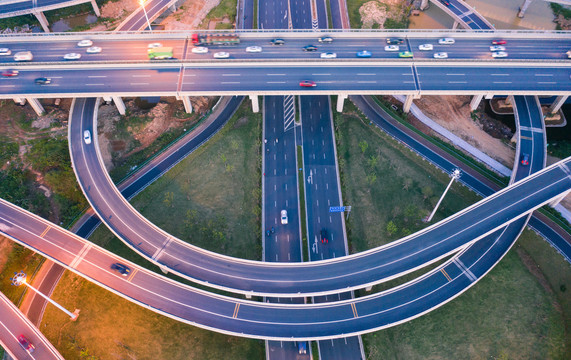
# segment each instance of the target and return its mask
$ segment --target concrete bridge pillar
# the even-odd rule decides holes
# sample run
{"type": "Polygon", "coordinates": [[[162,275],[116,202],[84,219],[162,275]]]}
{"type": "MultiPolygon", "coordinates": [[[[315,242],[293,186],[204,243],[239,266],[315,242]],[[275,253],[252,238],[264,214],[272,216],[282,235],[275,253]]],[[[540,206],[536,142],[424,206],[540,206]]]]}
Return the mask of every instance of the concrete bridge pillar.
{"type": "Polygon", "coordinates": [[[183,102],[185,110],[188,114],[191,114],[193,112],[193,108],[191,103],[190,101],[190,97],[188,96],[181,96],[180,99],[183,102]]]}
{"type": "Polygon", "coordinates": [[[493,99],[494,95],[495,94],[486,94],[485,97],[485,99],[493,99]]]}
{"type": "Polygon", "coordinates": [[[428,0],[423,0],[421,1],[420,10],[425,10],[429,7],[429,3],[428,0]]]}
{"type": "Polygon", "coordinates": [[[558,96],[553,103],[549,109],[549,113],[555,113],[559,111],[561,107],[565,102],[567,100],[568,96],[558,96]]]}
{"type": "Polygon", "coordinates": [[[97,16],[100,17],[101,15],[100,11],[96,3],[96,0],[91,0],[91,3],[94,11],[97,16]]]}
{"type": "Polygon", "coordinates": [[[252,103],[252,110],[254,113],[258,113],[259,111],[259,105],[258,96],[256,95],[249,95],[249,97],[252,103]]]}
{"type": "Polygon", "coordinates": [[[44,31],[45,32],[50,33],[49,24],[43,12],[34,12],[34,14],[40,23],[44,31]]]}
{"type": "Polygon", "coordinates": [[[112,98],[118,110],[121,115],[125,115],[126,113],[126,108],[124,103],[121,97],[113,96],[112,98]]]}
{"type": "Polygon", "coordinates": [[[26,98],[26,99],[30,105],[34,110],[38,116],[45,114],[45,110],[37,98],[26,98]]]}
{"type": "Polygon", "coordinates": [[[419,99],[420,97],[420,95],[407,95],[407,96],[403,105],[403,111],[404,113],[408,113],[409,112],[414,99],[419,99]]]}
{"type": "Polygon", "coordinates": [[[458,21],[454,21],[452,28],[454,30],[458,28],[459,24],[459,23],[458,21]]]}
{"type": "Polygon", "coordinates": [[[343,111],[344,101],[347,97],[347,95],[345,94],[339,94],[337,98],[337,104],[336,108],[337,112],[341,112],[343,111]]]}
{"type": "Polygon", "coordinates": [[[481,95],[475,95],[472,99],[470,103],[470,107],[471,111],[473,111],[477,109],[483,97],[483,95],[479,94],[481,95]]]}
{"type": "Polygon", "coordinates": [[[524,2],[520,8],[520,9],[517,15],[519,18],[523,18],[525,12],[529,6],[531,4],[532,0],[524,0],[524,2]]]}
{"type": "Polygon", "coordinates": [[[21,105],[25,105],[26,101],[26,98],[20,98],[16,97],[12,99],[14,100],[13,101],[17,104],[21,105]]]}

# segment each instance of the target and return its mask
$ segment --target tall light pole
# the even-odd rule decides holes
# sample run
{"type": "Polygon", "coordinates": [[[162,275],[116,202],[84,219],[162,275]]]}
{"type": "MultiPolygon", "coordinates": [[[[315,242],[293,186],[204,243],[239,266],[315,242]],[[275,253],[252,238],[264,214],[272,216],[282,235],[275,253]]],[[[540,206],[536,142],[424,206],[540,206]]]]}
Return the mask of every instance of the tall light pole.
{"type": "Polygon", "coordinates": [[[139,3],[143,9],[148,26],[150,31],[152,31],[151,25],[145,8],[145,0],[139,0],[139,3]]]}
{"type": "Polygon", "coordinates": [[[33,290],[38,294],[58,308],[64,312],[70,317],[72,321],[76,320],[79,314],[79,310],[77,308],[73,314],[60,305],[54,301],[26,282],[26,274],[21,271],[18,273],[14,273],[14,277],[10,279],[12,285],[17,286],[24,284],[25,285],[33,290]]]}
{"type": "Polygon", "coordinates": [[[451,180],[445,190],[435,207],[431,214],[428,217],[423,220],[426,222],[430,222],[438,208],[444,197],[454,181],[455,180],[456,180],[460,177],[461,173],[459,169],[455,169],[450,175],[451,176],[451,180]]]}

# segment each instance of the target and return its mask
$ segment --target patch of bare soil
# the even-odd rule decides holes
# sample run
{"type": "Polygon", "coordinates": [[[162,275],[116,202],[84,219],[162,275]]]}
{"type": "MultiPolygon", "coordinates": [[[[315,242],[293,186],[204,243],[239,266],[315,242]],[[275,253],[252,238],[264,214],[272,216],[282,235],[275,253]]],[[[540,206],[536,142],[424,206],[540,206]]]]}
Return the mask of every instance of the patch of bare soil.
{"type": "Polygon", "coordinates": [[[394,16],[396,11],[402,11],[402,0],[373,0],[363,4],[359,9],[359,13],[361,17],[362,24],[362,29],[371,29],[376,24],[378,24],[378,28],[383,29],[385,21],[391,16],[394,16]]]}
{"type": "Polygon", "coordinates": [[[12,250],[14,242],[9,239],[1,236],[0,237],[0,273],[1,271],[2,273],[4,264],[6,264],[8,257],[8,256],[12,250]]]}
{"type": "Polygon", "coordinates": [[[180,30],[197,29],[208,13],[220,3],[220,0],[189,0],[180,6],[178,10],[171,14],[161,21],[161,24],[165,26],[165,30],[180,30]]]}
{"type": "Polygon", "coordinates": [[[112,169],[115,161],[129,156],[149,146],[162,134],[172,129],[192,125],[192,121],[198,121],[199,116],[211,108],[214,98],[202,97],[192,97],[191,101],[194,117],[187,117],[182,102],[172,98],[162,98],[158,104],[149,110],[140,109],[134,99],[125,100],[125,105],[130,115],[136,117],[145,117],[151,119],[143,125],[127,126],[129,137],[117,137],[116,125],[120,121],[127,121],[118,112],[113,104],[100,106],[98,113],[98,138],[101,154],[107,170],[112,169]]]}
{"type": "Polygon", "coordinates": [[[515,155],[515,150],[504,142],[507,139],[512,138],[508,128],[500,122],[490,118],[483,111],[479,111],[476,120],[472,119],[471,112],[469,104],[471,99],[469,96],[424,96],[413,101],[422,111],[426,115],[445,128],[472,145],[509,168],[512,168],[515,155]]]}

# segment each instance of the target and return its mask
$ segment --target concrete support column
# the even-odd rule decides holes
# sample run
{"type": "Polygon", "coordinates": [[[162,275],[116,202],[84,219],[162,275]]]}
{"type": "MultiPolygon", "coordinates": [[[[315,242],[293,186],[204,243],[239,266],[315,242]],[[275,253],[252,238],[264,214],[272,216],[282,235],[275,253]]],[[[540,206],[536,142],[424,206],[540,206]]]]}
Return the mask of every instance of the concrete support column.
{"type": "Polygon", "coordinates": [[[420,10],[426,10],[428,8],[429,4],[428,0],[423,0],[421,1],[420,10]]]}
{"type": "Polygon", "coordinates": [[[458,21],[454,21],[452,28],[454,30],[458,28],[459,24],[459,23],[458,21]]]}
{"type": "Polygon", "coordinates": [[[558,205],[569,193],[570,192],[565,192],[556,198],[552,200],[549,204],[552,207],[554,207],[558,205]]]}
{"type": "Polygon", "coordinates": [[[94,11],[96,15],[96,16],[100,17],[101,15],[100,11],[96,3],[96,0],[91,0],[91,3],[94,11]]]}
{"type": "Polygon", "coordinates": [[[420,96],[414,95],[407,95],[407,96],[403,105],[403,112],[408,113],[413,102],[413,99],[417,99],[421,97],[420,96]]]}
{"type": "Polygon", "coordinates": [[[50,33],[49,24],[43,12],[34,12],[34,14],[40,23],[44,31],[45,32],[50,33]]]}
{"type": "Polygon", "coordinates": [[[525,12],[529,6],[531,4],[532,0],[524,0],[524,2],[522,6],[521,6],[519,11],[517,15],[519,18],[523,18],[525,12]]]}
{"type": "Polygon", "coordinates": [[[489,99],[487,100],[493,99],[494,95],[495,94],[486,94],[485,97],[485,99],[489,99]]]}
{"type": "Polygon", "coordinates": [[[37,98],[28,98],[30,97],[26,98],[26,99],[31,107],[32,107],[38,116],[45,114],[45,110],[37,98]]]}
{"type": "Polygon", "coordinates": [[[509,96],[507,96],[504,102],[507,106],[508,105],[512,104],[512,100],[513,100],[511,95],[509,96]]]}
{"type": "Polygon", "coordinates": [[[347,95],[345,94],[339,94],[337,100],[337,104],[336,108],[337,112],[341,112],[343,111],[344,101],[347,97],[347,95]]]}
{"type": "Polygon", "coordinates": [[[121,115],[125,115],[126,113],[126,108],[124,103],[121,97],[113,96],[112,98],[118,110],[121,115]]]}
{"type": "Polygon", "coordinates": [[[256,95],[249,95],[249,97],[252,103],[252,110],[254,113],[258,113],[259,111],[259,105],[258,96],[256,95]]]}
{"type": "Polygon", "coordinates": [[[112,101],[112,97],[108,96],[103,96],[103,100],[106,102],[110,102],[112,101]]]}
{"type": "Polygon", "coordinates": [[[13,101],[17,104],[21,105],[25,105],[26,101],[26,99],[24,98],[20,98],[17,97],[13,98],[13,101]]]}
{"type": "Polygon", "coordinates": [[[188,96],[182,96],[181,99],[184,105],[185,111],[189,114],[191,114],[193,110],[193,109],[192,105],[190,101],[190,97],[188,96]]]}
{"type": "Polygon", "coordinates": [[[561,107],[566,101],[568,97],[567,95],[563,96],[558,96],[553,103],[549,109],[549,113],[554,113],[558,112],[561,107]]]}
{"type": "Polygon", "coordinates": [[[483,95],[479,94],[481,95],[475,95],[472,99],[470,103],[470,107],[471,111],[473,111],[477,109],[483,97],[483,95]]]}

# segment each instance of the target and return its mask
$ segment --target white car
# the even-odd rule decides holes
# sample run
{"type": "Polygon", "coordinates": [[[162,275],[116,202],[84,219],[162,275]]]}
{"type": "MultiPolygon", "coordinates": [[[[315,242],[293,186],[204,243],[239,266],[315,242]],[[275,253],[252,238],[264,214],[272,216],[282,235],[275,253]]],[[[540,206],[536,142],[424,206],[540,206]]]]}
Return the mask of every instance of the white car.
{"type": "Polygon", "coordinates": [[[214,58],[220,59],[225,58],[229,58],[230,54],[227,52],[218,52],[214,54],[214,58]]]}
{"type": "Polygon", "coordinates": [[[434,53],[433,57],[439,59],[444,59],[448,58],[448,54],[445,52],[440,52],[438,53],[434,53]]]}
{"type": "Polygon", "coordinates": [[[442,38],[438,40],[439,45],[440,44],[444,44],[448,45],[456,43],[454,42],[456,41],[452,38],[442,38]]]}
{"type": "Polygon", "coordinates": [[[93,45],[93,42],[90,40],[82,40],[77,43],[77,46],[82,47],[89,47],[93,45]]]}
{"type": "Polygon", "coordinates": [[[94,47],[90,47],[85,51],[90,54],[96,53],[100,53],[102,50],[102,48],[101,47],[93,46],[94,47]]]}
{"type": "Polygon", "coordinates": [[[83,133],[84,137],[84,140],[86,144],[90,144],[91,142],[91,135],[89,130],[85,130],[83,133]]]}
{"type": "Polygon", "coordinates": [[[64,60],[77,60],[81,58],[81,54],[77,53],[67,53],[69,54],[65,54],[63,57],[64,60]]]}
{"type": "Polygon", "coordinates": [[[17,61],[31,61],[33,58],[33,56],[31,52],[29,51],[24,51],[20,52],[17,52],[14,56],[14,60],[17,61]]]}
{"type": "Polygon", "coordinates": [[[494,52],[495,51],[504,51],[507,49],[504,46],[496,45],[492,46],[490,46],[490,51],[494,52]]]}
{"type": "Polygon", "coordinates": [[[338,57],[336,53],[328,52],[326,53],[321,53],[320,57],[326,59],[330,59],[338,57]]]}
{"type": "Polygon", "coordinates": [[[193,52],[191,53],[201,54],[208,53],[208,48],[206,47],[193,47],[191,51],[193,52]]]}
{"type": "Polygon", "coordinates": [[[0,48],[0,55],[11,55],[11,50],[7,48],[0,48]]]}
{"type": "Polygon", "coordinates": [[[498,51],[500,52],[492,52],[492,57],[496,58],[500,58],[507,57],[508,55],[508,53],[503,51],[498,51]]]}
{"type": "Polygon", "coordinates": [[[246,48],[246,52],[262,52],[262,47],[258,46],[250,46],[246,48]]]}
{"type": "Polygon", "coordinates": [[[161,43],[152,43],[148,44],[148,47],[149,49],[154,48],[158,48],[163,47],[161,43]]]}
{"type": "Polygon", "coordinates": [[[388,45],[386,46],[385,46],[384,50],[387,51],[399,51],[400,49],[398,45],[388,45]]]}
{"type": "Polygon", "coordinates": [[[429,51],[433,50],[433,45],[431,44],[422,44],[418,46],[419,50],[424,51],[429,51]]]}
{"type": "Polygon", "coordinates": [[[288,224],[288,219],[287,210],[281,210],[281,224],[288,224]]]}

